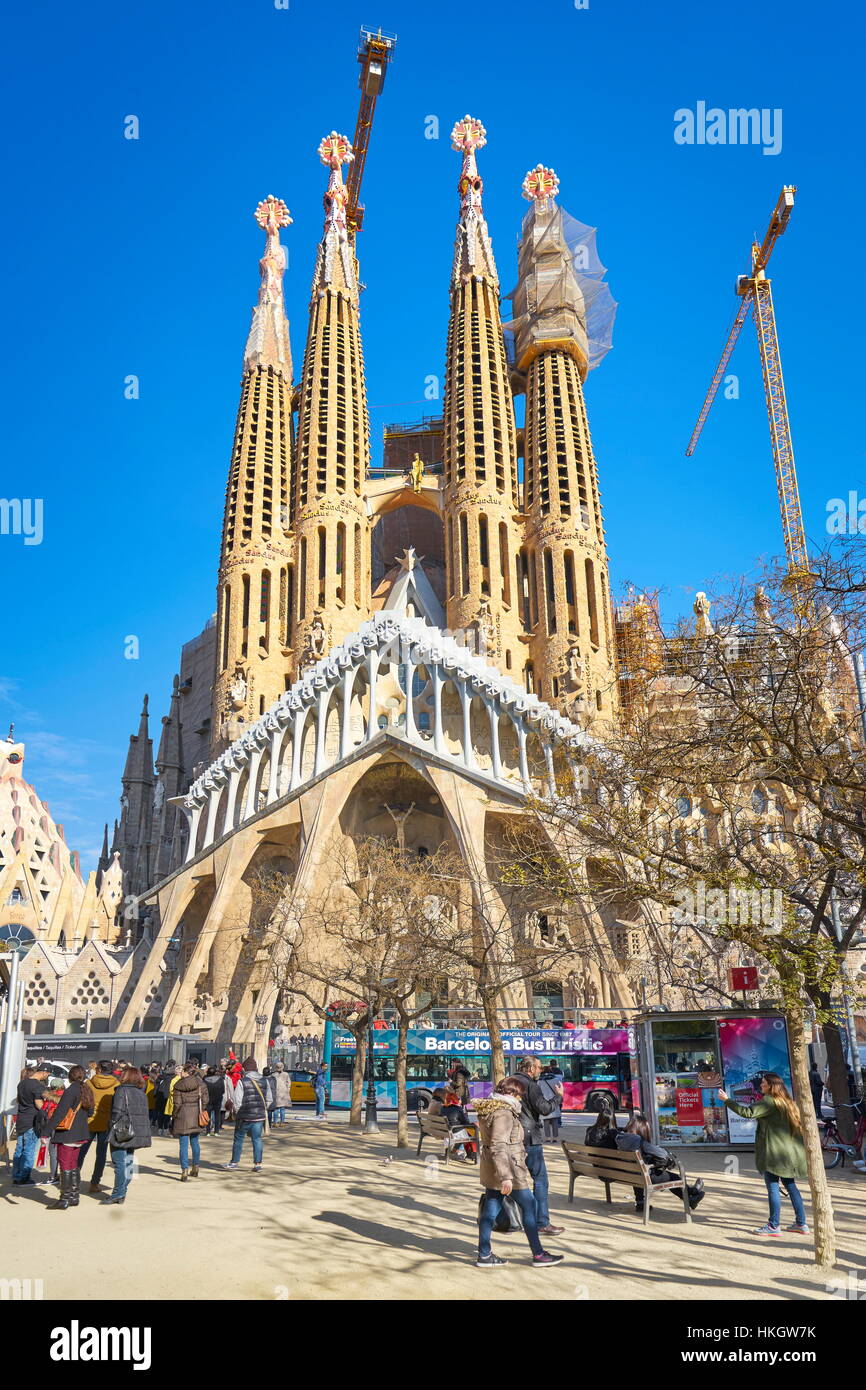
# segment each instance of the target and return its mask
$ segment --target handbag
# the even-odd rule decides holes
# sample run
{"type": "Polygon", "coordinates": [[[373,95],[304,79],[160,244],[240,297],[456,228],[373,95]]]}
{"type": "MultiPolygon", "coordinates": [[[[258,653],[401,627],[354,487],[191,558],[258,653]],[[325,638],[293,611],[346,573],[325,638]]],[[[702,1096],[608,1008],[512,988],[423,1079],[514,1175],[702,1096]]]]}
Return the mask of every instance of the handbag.
{"type": "Polygon", "coordinates": [[[126,1107],[126,1114],[118,1117],[111,1125],[110,1142],[116,1147],[126,1147],[135,1137],[134,1129],[129,1108],[128,1094],[124,1094],[124,1100],[126,1107]]]}
{"type": "Polygon", "coordinates": [[[68,1109],[66,1113],[60,1121],[55,1126],[55,1133],[69,1131],[73,1124],[75,1117],[81,1108],[81,1102],[79,1099],[79,1103],[73,1108],[68,1109]]]}
{"type": "MultiPolygon", "coordinates": [[[[502,1197],[502,1206],[494,1221],[494,1230],[499,1233],[506,1234],[524,1230],[522,1212],[511,1194],[502,1197]]],[[[486,1194],[482,1193],[479,1199],[479,1218],[486,1200],[486,1194]]]]}

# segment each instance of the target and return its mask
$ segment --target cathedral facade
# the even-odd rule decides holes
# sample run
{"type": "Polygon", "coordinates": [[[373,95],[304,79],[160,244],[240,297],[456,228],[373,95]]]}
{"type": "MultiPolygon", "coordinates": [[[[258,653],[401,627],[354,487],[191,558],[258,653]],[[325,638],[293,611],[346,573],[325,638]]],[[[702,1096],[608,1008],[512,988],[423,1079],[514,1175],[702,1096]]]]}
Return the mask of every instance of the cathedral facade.
{"type": "MultiPolygon", "coordinates": [[[[501,285],[485,216],[477,153],[487,140],[481,123],[467,115],[451,133],[460,161],[442,418],[404,433],[379,469],[371,469],[356,244],[347,226],[344,169],[353,156],[347,139],[332,131],[318,148],[327,176],[323,235],[317,247],[303,363],[296,379],[283,297],[285,202],[268,196],[254,213],[265,236],[259,295],[247,341],[224,510],[215,618],[185,649],[154,760],[146,703],[124,767],[121,815],[102,872],[116,855],[146,963],[115,1026],[150,1027],[156,988],[163,995],[162,1028],[252,1043],[275,1022],[304,1024],[302,1006],[278,997],[265,964],[245,951],[256,871],[270,863],[286,875],[295,905],[326,879],[333,838],[395,834],[394,808],[408,849],[429,853],[444,844],[459,852],[477,892],[493,893],[485,848],[534,793],[549,793],[556,785],[557,750],[602,732],[617,715],[619,697],[600,488],[583,391],[592,356],[586,302],[553,172],[540,165],[523,180],[529,207],[522,229],[512,321],[503,326],[501,285]],[[525,425],[517,429],[514,401],[526,396],[525,425]]],[[[549,983],[566,1006],[624,1008],[634,1003],[625,973],[612,967],[549,983]]],[[[618,936],[588,905],[584,929],[618,936]]],[[[509,1001],[521,1014],[532,1009],[529,986],[509,1001]]]]}

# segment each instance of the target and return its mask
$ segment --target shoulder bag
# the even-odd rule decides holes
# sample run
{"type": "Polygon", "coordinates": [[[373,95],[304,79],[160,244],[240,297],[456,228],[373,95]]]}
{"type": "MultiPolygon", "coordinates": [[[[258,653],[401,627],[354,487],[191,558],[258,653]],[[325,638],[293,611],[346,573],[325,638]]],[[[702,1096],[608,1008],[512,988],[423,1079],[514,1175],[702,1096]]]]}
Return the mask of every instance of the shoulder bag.
{"type": "Polygon", "coordinates": [[[135,1136],[129,1105],[128,1092],[123,1097],[126,1109],[125,1115],[121,1115],[111,1124],[110,1143],[116,1147],[125,1147],[131,1143],[135,1136]]]}

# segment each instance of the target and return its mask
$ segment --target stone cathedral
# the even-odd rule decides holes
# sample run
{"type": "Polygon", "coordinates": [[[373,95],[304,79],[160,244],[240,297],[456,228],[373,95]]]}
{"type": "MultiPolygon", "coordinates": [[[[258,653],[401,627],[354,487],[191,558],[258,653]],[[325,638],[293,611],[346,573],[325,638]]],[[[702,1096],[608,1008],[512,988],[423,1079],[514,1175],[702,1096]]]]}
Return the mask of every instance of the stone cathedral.
{"type": "MultiPolygon", "coordinates": [[[[467,115],[451,133],[460,164],[442,417],[386,434],[384,467],[371,469],[356,243],[347,228],[344,169],[354,155],[346,138],[332,131],[318,148],[327,176],[323,233],[316,252],[303,364],[296,376],[283,297],[287,204],[269,195],[254,213],[265,238],[260,287],[246,347],[224,509],[215,616],[184,649],[154,758],[146,699],[124,768],[120,818],[100,863],[101,877],[121,866],[136,964],[110,1021],[113,1029],[162,1028],[252,1044],[277,1023],[304,1023],[303,1008],[276,998],[265,967],[242,950],[256,869],[269,861],[288,875],[298,903],[326,873],[332,836],[394,835],[396,807],[407,848],[430,853],[444,842],[459,851],[474,882],[490,893],[484,847],[524,805],[526,795],[554,786],[556,745],[578,742],[616,718],[619,695],[599,480],[584,399],[584,384],[593,359],[586,290],[553,171],[539,165],[523,181],[526,200],[511,318],[503,324],[501,286],[485,215],[478,153],[487,141],[482,123],[467,115]],[[515,397],[525,395],[525,425],[515,426],[515,397]]],[[[545,984],[565,1007],[616,1008],[635,1004],[625,972],[613,966],[545,984]]],[[[622,926],[588,904],[584,928],[614,939],[622,926]]],[[[527,1015],[534,1005],[531,987],[509,1003],[527,1015]]]]}

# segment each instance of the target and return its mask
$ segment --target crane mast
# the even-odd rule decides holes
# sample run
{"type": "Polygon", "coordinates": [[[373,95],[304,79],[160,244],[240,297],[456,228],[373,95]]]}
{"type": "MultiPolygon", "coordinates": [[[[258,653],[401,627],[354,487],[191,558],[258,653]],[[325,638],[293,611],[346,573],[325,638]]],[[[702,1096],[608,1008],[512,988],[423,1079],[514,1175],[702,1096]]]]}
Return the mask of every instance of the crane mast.
{"type": "Polygon", "coordinates": [[[794,582],[808,573],[808,556],[804,532],[770,280],[766,277],[766,267],[778,238],[786,230],[796,191],[795,186],[784,186],[781,192],[762,243],[753,243],[751,250],[751,274],[738,277],[736,288],[741,302],[686,451],[687,457],[692,455],[712,406],[742,327],[751,313],[756,326],[773,454],[783,533],[789,575],[794,582]]]}
{"type": "Polygon", "coordinates": [[[364,208],[359,199],[377,99],[383,88],[387,70],[396,45],[396,36],[363,28],[360,32],[358,59],[361,69],[359,84],[361,94],[353,144],[354,158],[348,171],[346,213],[348,234],[352,244],[363,223],[364,208]]]}

